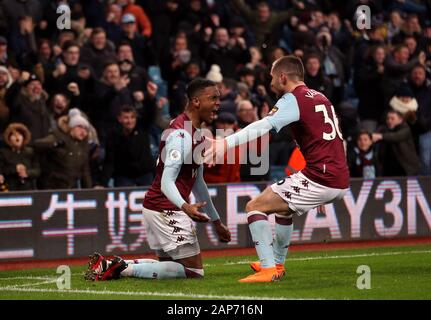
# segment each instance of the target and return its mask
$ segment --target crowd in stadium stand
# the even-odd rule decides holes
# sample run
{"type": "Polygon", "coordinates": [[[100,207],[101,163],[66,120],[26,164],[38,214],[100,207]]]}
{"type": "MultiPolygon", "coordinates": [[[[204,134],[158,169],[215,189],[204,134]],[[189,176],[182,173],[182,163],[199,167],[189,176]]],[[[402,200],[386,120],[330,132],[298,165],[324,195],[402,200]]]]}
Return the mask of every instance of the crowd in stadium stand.
{"type": "MultiPolygon", "coordinates": [[[[0,0],[0,184],[2,190],[56,189],[149,185],[153,180],[161,134],[171,120],[184,110],[187,84],[198,76],[217,82],[221,93],[221,104],[218,117],[212,129],[239,129],[267,115],[277,100],[270,88],[270,69],[273,61],[287,53],[302,57],[305,68],[305,82],[311,88],[322,92],[333,102],[345,138],[347,158],[352,177],[431,175],[431,0],[419,0],[182,0],[0,0]],[[369,21],[356,11],[359,5],[368,5],[372,14],[369,21]],[[371,28],[358,28],[358,22],[370,22],[371,28]],[[61,5],[68,5],[71,9],[69,30],[68,14],[61,5]]],[[[207,182],[269,181],[283,176],[303,161],[289,132],[287,128],[270,136],[269,151],[270,171],[256,176],[251,171],[256,165],[249,159],[236,164],[217,165],[205,171],[207,182]]],[[[238,157],[247,157],[238,149],[238,157]]]]}

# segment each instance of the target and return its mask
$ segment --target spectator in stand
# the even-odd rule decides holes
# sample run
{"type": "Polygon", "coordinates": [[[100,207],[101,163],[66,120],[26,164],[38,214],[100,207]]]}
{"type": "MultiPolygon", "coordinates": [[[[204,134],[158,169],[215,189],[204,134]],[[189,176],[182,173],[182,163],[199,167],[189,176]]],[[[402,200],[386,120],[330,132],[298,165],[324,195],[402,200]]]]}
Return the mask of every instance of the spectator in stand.
{"type": "Polygon", "coordinates": [[[241,18],[239,17],[233,17],[230,22],[229,27],[229,34],[230,32],[232,38],[236,38],[237,39],[241,38],[245,40],[246,45],[248,48],[254,45],[255,45],[255,40],[253,34],[246,28],[245,24],[241,18]]]}
{"type": "Polygon", "coordinates": [[[124,43],[128,43],[131,47],[137,64],[142,67],[147,68],[151,65],[156,64],[156,59],[153,52],[148,39],[137,32],[135,21],[136,21],[135,17],[131,14],[125,14],[121,20],[121,29],[120,42],[117,43],[117,47],[118,46],[124,43]]]}
{"type": "Polygon", "coordinates": [[[9,121],[9,117],[10,111],[8,106],[7,105],[5,98],[8,88],[12,85],[13,81],[13,80],[7,68],[3,66],[0,66],[0,134],[2,134],[7,125],[9,121]]]}
{"type": "Polygon", "coordinates": [[[38,54],[38,59],[39,63],[41,63],[44,71],[45,79],[46,79],[48,74],[50,74],[55,70],[56,64],[53,46],[52,42],[46,39],[42,39],[39,43],[38,54]]]}
{"type": "Polygon", "coordinates": [[[219,66],[215,64],[213,64],[210,69],[206,76],[206,79],[214,82],[217,84],[221,84],[223,80],[223,76],[221,72],[221,70],[219,66]]]}
{"type": "Polygon", "coordinates": [[[373,179],[381,175],[381,169],[378,157],[378,154],[374,146],[372,138],[372,134],[365,130],[361,130],[358,134],[356,140],[356,145],[352,148],[348,148],[347,159],[351,177],[361,177],[365,179],[373,179]]]}
{"type": "Polygon", "coordinates": [[[60,92],[64,93],[68,92],[67,87],[72,82],[78,83],[82,80],[79,76],[79,66],[81,50],[79,44],[71,41],[67,41],[63,46],[62,51],[62,57],[57,59],[55,69],[47,74],[45,86],[49,93],[60,92]]]}
{"type": "Polygon", "coordinates": [[[309,88],[316,90],[323,93],[331,102],[332,100],[332,92],[333,88],[332,81],[326,76],[325,76],[321,67],[321,63],[318,55],[313,53],[306,55],[304,60],[305,72],[305,82],[309,88]]]}
{"type": "Polygon", "coordinates": [[[43,189],[74,189],[79,187],[84,188],[92,188],[92,181],[90,173],[88,133],[90,125],[87,119],[80,114],[79,110],[75,109],[65,117],[67,121],[62,121],[62,118],[59,119],[59,129],[54,129],[52,133],[43,138],[34,141],[35,150],[39,153],[44,153],[46,157],[41,164],[42,170],[42,175],[40,180],[40,184],[43,189]]]}
{"type": "Polygon", "coordinates": [[[103,164],[102,185],[107,187],[110,178],[113,178],[115,187],[142,186],[147,186],[151,184],[154,176],[154,172],[155,164],[151,156],[149,133],[137,124],[137,111],[131,106],[124,105],[121,109],[120,113],[117,119],[119,124],[111,134],[106,149],[106,157],[103,164]]]}
{"type": "MultiPolygon", "coordinates": [[[[237,122],[239,128],[243,128],[252,123],[258,120],[258,108],[251,103],[251,101],[243,100],[238,103],[237,110],[237,122]]],[[[251,170],[260,166],[260,164],[257,165],[250,162],[253,160],[250,158],[250,154],[247,149],[242,151],[246,152],[239,153],[242,160],[240,170],[241,181],[263,181],[267,180],[269,176],[268,173],[260,175],[254,175],[251,170]]],[[[263,155],[263,149],[269,146],[262,146],[262,138],[258,138],[255,143],[249,144],[249,148],[258,156],[263,155]]]]}
{"type": "Polygon", "coordinates": [[[399,33],[400,33],[404,23],[404,20],[399,10],[392,10],[389,17],[389,21],[386,25],[387,31],[387,38],[390,45],[392,43],[394,38],[398,37],[399,33]]]}
{"type": "Polygon", "coordinates": [[[90,39],[83,46],[81,52],[81,62],[85,63],[91,66],[93,70],[96,77],[100,77],[102,74],[104,65],[109,61],[115,59],[115,47],[113,43],[109,40],[107,40],[106,33],[104,29],[99,27],[93,29],[91,33],[90,39]]]}
{"type": "Polygon", "coordinates": [[[8,46],[8,42],[6,38],[2,36],[0,36],[0,65],[11,65],[9,64],[17,65],[17,64],[14,53],[12,52],[8,46]]]}
{"type": "Polygon", "coordinates": [[[91,123],[95,126],[99,134],[102,146],[104,146],[111,129],[115,125],[117,121],[116,119],[118,115],[122,105],[126,104],[131,105],[134,103],[132,94],[129,89],[130,78],[126,75],[122,76],[119,65],[113,61],[109,61],[104,68],[102,78],[96,83],[94,95],[94,100],[93,104],[89,110],[89,115],[91,123]]]}
{"type": "Polygon", "coordinates": [[[238,86],[236,81],[232,79],[228,78],[224,78],[226,79],[223,79],[219,87],[220,93],[221,93],[220,102],[221,100],[220,108],[220,112],[226,111],[231,113],[236,116],[237,112],[237,107],[236,103],[238,95],[238,86]]]}
{"type": "MultiPolygon", "coordinates": [[[[239,150],[239,146],[232,151],[229,151],[229,159],[228,157],[228,153],[225,154],[225,158],[223,164],[218,164],[214,166],[210,167],[205,167],[204,173],[205,181],[208,183],[231,183],[240,182],[240,173],[239,150]]],[[[236,125],[236,120],[234,115],[228,112],[221,112],[218,116],[215,122],[215,132],[216,138],[223,138],[235,132],[237,128],[236,125]]]]}
{"type": "Polygon", "coordinates": [[[108,39],[114,43],[120,43],[121,34],[122,8],[118,4],[113,3],[109,5],[106,15],[106,17],[102,25],[103,28],[106,32],[108,39]]]}
{"type": "Polygon", "coordinates": [[[16,58],[19,65],[28,69],[31,64],[31,60],[33,56],[37,54],[37,45],[33,19],[30,15],[19,17],[19,24],[18,28],[13,28],[10,33],[9,40],[10,38],[10,49],[14,54],[16,58]]]}
{"type": "Polygon", "coordinates": [[[361,36],[355,41],[354,52],[354,61],[353,66],[355,71],[360,69],[364,60],[366,60],[369,53],[372,47],[381,46],[385,46],[385,41],[384,34],[380,28],[374,28],[370,30],[363,30],[361,36]]]}
{"type": "Polygon", "coordinates": [[[340,15],[336,12],[331,12],[328,16],[328,25],[333,40],[333,44],[341,51],[349,62],[353,56],[353,49],[352,45],[353,41],[353,38],[347,26],[341,22],[340,15]]]}
{"type": "Polygon", "coordinates": [[[338,104],[343,101],[345,89],[344,90],[346,73],[345,67],[346,65],[346,58],[342,52],[338,48],[332,44],[332,37],[330,33],[325,31],[323,31],[316,35],[316,43],[317,51],[320,57],[320,61],[322,61],[323,70],[325,75],[331,79],[333,87],[332,96],[331,102],[333,103],[335,108],[337,108],[338,104]]]}
{"type": "Polygon", "coordinates": [[[146,93],[147,95],[146,89],[149,79],[148,75],[145,69],[141,67],[135,63],[135,58],[134,53],[130,44],[128,43],[123,43],[118,46],[117,51],[117,57],[118,63],[120,67],[120,71],[122,76],[127,76],[130,80],[128,87],[132,93],[134,97],[135,102],[139,103],[143,103],[146,93]]]}
{"type": "Polygon", "coordinates": [[[390,108],[400,113],[406,121],[411,122],[416,122],[414,121],[408,121],[409,120],[416,119],[416,112],[418,108],[418,104],[410,87],[407,82],[403,82],[399,87],[394,95],[391,99],[389,103],[390,108]]]}
{"type": "Polygon", "coordinates": [[[404,39],[403,44],[409,49],[410,59],[418,57],[421,51],[420,49],[422,49],[418,46],[418,42],[415,36],[411,35],[407,35],[404,39]]]}
{"type": "Polygon", "coordinates": [[[145,12],[142,7],[134,4],[135,0],[118,0],[115,2],[123,8],[123,14],[131,14],[136,18],[137,22],[137,28],[142,35],[147,37],[151,37],[152,33],[152,25],[150,20],[145,12]]]}
{"type": "Polygon", "coordinates": [[[40,174],[40,168],[37,156],[32,148],[27,146],[31,139],[31,135],[28,129],[23,124],[17,123],[11,123],[6,129],[4,133],[4,139],[6,146],[0,149],[0,184],[7,183],[9,191],[19,191],[32,190],[36,189],[36,180],[40,174]]]}
{"type": "Polygon", "coordinates": [[[238,71],[239,79],[238,85],[242,84],[246,85],[248,90],[253,92],[256,91],[256,76],[254,72],[250,69],[246,67],[243,67],[238,71]]]}
{"type": "Polygon", "coordinates": [[[181,77],[173,86],[169,95],[170,97],[170,113],[172,117],[175,117],[182,113],[186,104],[186,93],[187,85],[194,79],[201,76],[201,63],[196,60],[192,60],[187,64],[185,68],[185,72],[181,76],[181,77]]]}
{"type": "Polygon", "coordinates": [[[237,78],[238,66],[243,65],[250,61],[250,54],[243,38],[230,38],[227,28],[218,28],[215,32],[215,38],[214,43],[208,45],[205,61],[209,66],[216,64],[220,66],[221,72],[224,77],[233,78],[237,78]]]}
{"type": "Polygon", "coordinates": [[[385,50],[383,46],[376,46],[371,48],[363,64],[360,68],[356,77],[355,88],[359,99],[358,112],[361,122],[361,127],[370,132],[374,132],[379,124],[383,122],[383,118],[385,109],[383,88],[385,79],[385,68],[384,63],[386,56],[385,50]]]}
{"type": "Polygon", "coordinates": [[[169,52],[168,56],[164,57],[163,61],[161,65],[162,77],[172,84],[179,80],[183,71],[185,67],[192,59],[192,54],[189,48],[187,36],[184,32],[178,32],[175,37],[172,43],[170,52],[169,52]]]}
{"type": "Polygon", "coordinates": [[[278,12],[271,11],[271,9],[268,3],[264,1],[260,1],[257,6],[256,10],[251,9],[243,0],[232,0],[235,6],[243,17],[245,18],[247,23],[254,35],[256,40],[256,44],[259,48],[265,45],[264,47],[275,44],[275,39],[273,39],[274,31],[276,27],[289,20],[289,19],[293,14],[293,10],[278,12]]]}
{"type": "Polygon", "coordinates": [[[55,128],[57,127],[59,118],[64,116],[68,114],[70,103],[70,99],[65,95],[61,93],[56,93],[50,100],[49,106],[50,120],[51,124],[50,126],[51,128],[55,128]]]}
{"type": "Polygon", "coordinates": [[[387,114],[386,119],[386,129],[381,133],[373,133],[372,136],[373,142],[379,142],[380,140],[379,159],[383,167],[382,174],[384,176],[410,176],[419,174],[420,165],[420,161],[417,154],[413,138],[409,125],[404,120],[402,114],[391,109],[387,114]]]}
{"type": "Polygon", "coordinates": [[[264,83],[265,79],[265,72],[267,68],[263,61],[263,56],[261,50],[258,48],[253,46],[249,48],[250,56],[251,57],[250,62],[246,63],[246,67],[254,71],[258,83],[264,83]]]}
{"type": "Polygon", "coordinates": [[[9,89],[6,95],[6,102],[10,109],[10,117],[11,121],[24,124],[30,131],[33,141],[47,135],[50,130],[50,123],[49,114],[46,103],[47,99],[47,95],[42,86],[40,79],[34,74],[29,75],[28,73],[23,72],[20,80],[15,82],[9,89]]]}
{"type": "Polygon", "coordinates": [[[421,174],[427,175],[431,175],[431,81],[426,78],[426,69],[423,65],[419,64],[412,69],[409,79],[409,83],[415,98],[418,104],[417,117],[417,131],[419,135],[419,153],[421,161],[421,174]]]}
{"type": "Polygon", "coordinates": [[[410,56],[409,50],[407,46],[403,44],[400,44],[395,47],[392,52],[385,61],[385,72],[387,76],[386,80],[384,84],[385,105],[387,104],[394,94],[396,90],[399,86],[407,77],[410,73],[414,66],[419,63],[421,64],[425,64],[425,60],[426,58],[425,53],[421,52],[418,57],[413,59],[409,60],[410,56]]]}
{"type": "Polygon", "coordinates": [[[18,27],[20,18],[24,16],[31,17],[33,22],[37,24],[41,21],[43,13],[42,8],[40,1],[36,0],[24,0],[26,1],[18,0],[3,0],[0,5],[4,14],[7,19],[7,25],[9,29],[8,31],[11,32],[11,30],[18,27]]]}

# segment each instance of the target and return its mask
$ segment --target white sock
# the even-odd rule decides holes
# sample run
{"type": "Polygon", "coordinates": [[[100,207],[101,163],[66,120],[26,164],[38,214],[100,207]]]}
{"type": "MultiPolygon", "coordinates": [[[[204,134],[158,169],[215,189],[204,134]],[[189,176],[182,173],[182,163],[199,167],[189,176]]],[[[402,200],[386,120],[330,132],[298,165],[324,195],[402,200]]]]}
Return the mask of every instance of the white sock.
{"type": "Polygon", "coordinates": [[[261,268],[268,268],[275,267],[275,261],[273,249],[273,242],[272,231],[269,223],[267,219],[267,215],[261,212],[257,211],[252,211],[247,214],[247,218],[250,230],[255,247],[261,263],[261,268]]]}
{"type": "Polygon", "coordinates": [[[276,224],[275,225],[275,234],[273,251],[274,251],[275,262],[278,264],[284,264],[286,257],[288,253],[288,248],[290,244],[291,235],[293,230],[292,215],[284,216],[276,214],[275,219],[276,224]]]}
{"type": "Polygon", "coordinates": [[[127,277],[132,277],[133,275],[133,269],[134,265],[132,264],[128,264],[127,268],[121,272],[121,275],[127,277]]]}

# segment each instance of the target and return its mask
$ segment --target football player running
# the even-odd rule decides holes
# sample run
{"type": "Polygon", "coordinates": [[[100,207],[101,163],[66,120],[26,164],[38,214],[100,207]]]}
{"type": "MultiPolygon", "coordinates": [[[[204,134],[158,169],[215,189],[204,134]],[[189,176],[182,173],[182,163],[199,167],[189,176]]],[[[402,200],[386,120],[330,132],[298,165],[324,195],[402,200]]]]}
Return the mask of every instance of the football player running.
{"type": "Polygon", "coordinates": [[[257,253],[260,261],[250,264],[255,273],[238,281],[243,282],[269,282],[277,280],[285,273],[284,265],[293,228],[293,214],[301,215],[312,209],[334,201],[343,197],[349,186],[349,173],[343,143],[343,139],[336,114],[330,101],[321,93],[308,88],[304,82],[304,68],[300,59],[294,56],[284,56],[273,63],[271,71],[271,87],[279,99],[269,115],[251,124],[234,134],[223,139],[212,141],[212,145],[205,153],[205,161],[211,163],[220,159],[226,150],[268,133],[272,129],[279,131],[288,124],[306,161],[306,167],[267,188],[258,196],[247,203],[246,208],[248,224],[257,253]],[[271,228],[267,218],[268,214],[275,214],[275,236],[273,240],[271,228]]]}

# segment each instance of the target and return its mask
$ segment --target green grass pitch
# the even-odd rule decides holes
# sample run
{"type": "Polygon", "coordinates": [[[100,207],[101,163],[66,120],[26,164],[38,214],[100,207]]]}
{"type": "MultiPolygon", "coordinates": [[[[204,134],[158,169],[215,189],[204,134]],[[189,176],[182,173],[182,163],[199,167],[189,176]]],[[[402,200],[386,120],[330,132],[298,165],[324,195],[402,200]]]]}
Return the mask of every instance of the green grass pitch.
{"type": "Polygon", "coordinates": [[[331,251],[291,252],[286,263],[287,274],[281,281],[273,283],[239,284],[237,280],[251,273],[248,263],[257,257],[248,256],[209,258],[205,259],[205,279],[173,280],[150,280],[126,278],[107,282],[86,282],[82,276],[85,266],[72,267],[71,289],[62,291],[57,288],[56,279],[56,269],[40,269],[0,272],[0,299],[164,299],[294,299],[431,299],[431,245],[418,245],[414,246],[367,248],[331,251]],[[356,272],[359,265],[368,265],[371,271],[371,289],[357,289],[356,283],[361,274],[356,272]]]}

